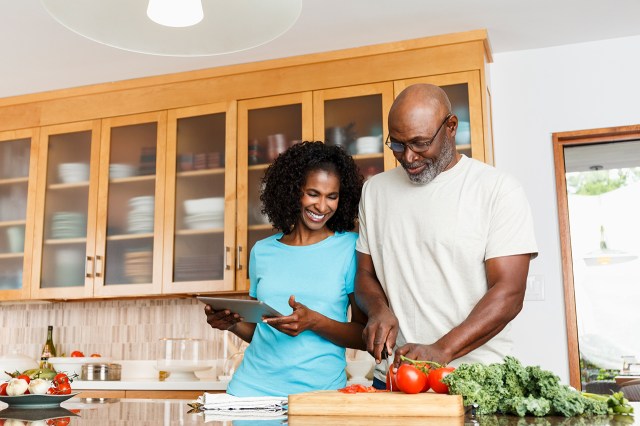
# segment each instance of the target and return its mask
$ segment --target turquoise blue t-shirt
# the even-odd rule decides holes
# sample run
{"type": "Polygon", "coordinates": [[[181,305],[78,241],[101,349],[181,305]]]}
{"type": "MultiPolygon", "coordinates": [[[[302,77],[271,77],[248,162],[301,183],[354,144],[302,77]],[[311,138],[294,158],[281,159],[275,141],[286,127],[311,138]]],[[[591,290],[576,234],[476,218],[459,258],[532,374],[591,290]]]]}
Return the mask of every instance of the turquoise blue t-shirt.
{"type": "MultiPolygon", "coordinates": [[[[348,294],[353,293],[356,268],[355,244],[358,234],[348,232],[335,234],[318,243],[307,246],[290,246],[277,241],[282,237],[281,233],[257,242],[251,251],[249,268],[250,286],[249,295],[269,304],[285,316],[293,311],[287,302],[292,294],[297,301],[333,320],[347,322],[348,294]]],[[[337,389],[346,385],[345,364],[345,349],[308,330],[294,337],[287,335],[264,323],[259,323],[241,364],[233,376],[227,389],[228,393],[238,396],[281,396],[315,390],[337,389]]]]}

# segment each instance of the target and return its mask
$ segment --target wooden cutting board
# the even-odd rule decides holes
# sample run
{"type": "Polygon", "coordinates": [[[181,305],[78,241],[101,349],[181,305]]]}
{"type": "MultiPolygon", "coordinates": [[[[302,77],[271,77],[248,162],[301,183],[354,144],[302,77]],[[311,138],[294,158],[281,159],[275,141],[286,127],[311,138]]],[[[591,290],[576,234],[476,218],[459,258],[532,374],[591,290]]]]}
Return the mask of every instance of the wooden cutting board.
{"type": "Polygon", "coordinates": [[[323,416],[385,416],[408,417],[432,416],[439,417],[455,417],[464,415],[461,395],[446,395],[429,392],[417,394],[406,394],[398,392],[385,392],[348,394],[335,391],[319,391],[288,395],[288,413],[293,416],[300,415],[323,416]]]}

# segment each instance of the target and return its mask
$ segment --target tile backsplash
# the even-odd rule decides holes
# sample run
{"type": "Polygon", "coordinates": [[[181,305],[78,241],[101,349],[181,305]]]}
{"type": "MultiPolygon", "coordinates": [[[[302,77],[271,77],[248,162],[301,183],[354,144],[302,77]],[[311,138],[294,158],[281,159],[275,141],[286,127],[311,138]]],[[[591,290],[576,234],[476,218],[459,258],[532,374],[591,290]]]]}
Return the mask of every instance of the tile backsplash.
{"type": "Polygon", "coordinates": [[[98,353],[115,359],[156,359],[158,340],[164,337],[201,338],[212,342],[209,346],[211,358],[225,358],[233,353],[242,342],[230,333],[212,329],[206,322],[202,304],[192,299],[139,299],[135,300],[114,300],[79,302],[46,302],[0,303],[0,356],[16,351],[38,360],[46,337],[48,325],[53,325],[53,337],[58,355],[80,349],[87,357],[92,353],[98,353]]]}

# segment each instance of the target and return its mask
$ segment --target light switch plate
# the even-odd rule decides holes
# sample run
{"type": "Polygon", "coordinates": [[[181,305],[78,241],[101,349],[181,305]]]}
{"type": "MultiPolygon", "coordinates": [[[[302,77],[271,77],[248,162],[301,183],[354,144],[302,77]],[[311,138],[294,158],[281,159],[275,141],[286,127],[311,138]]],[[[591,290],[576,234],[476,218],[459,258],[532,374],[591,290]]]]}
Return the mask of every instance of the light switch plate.
{"type": "Polygon", "coordinates": [[[541,301],[545,300],[544,291],[544,277],[541,275],[529,275],[527,278],[525,298],[526,301],[541,301]]]}

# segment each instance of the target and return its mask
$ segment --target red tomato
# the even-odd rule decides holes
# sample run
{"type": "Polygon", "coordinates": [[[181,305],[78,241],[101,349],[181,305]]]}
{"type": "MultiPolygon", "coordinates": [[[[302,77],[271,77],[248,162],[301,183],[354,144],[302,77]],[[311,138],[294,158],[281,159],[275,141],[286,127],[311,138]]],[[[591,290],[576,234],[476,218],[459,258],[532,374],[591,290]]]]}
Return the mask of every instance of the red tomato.
{"type": "Polygon", "coordinates": [[[54,378],[54,384],[57,385],[63,383],[69,383],[69,379],[67,375],[64,373],[58,373],[54,378]]]}
{"type": "Polygon", "coordinates": [[[22,379],[26,381],[27,383],[28,384],[29,384],[31,379],[30,378],[28,375],[24,374],[17,376],[18,379],[22,379]]]}
{"type": "Polygon", "coordinates": [[[57,386],[57,390],[59,394],[70,394],[71,392],[71,387],[69,383],[68,382],[66,383],[62,383],[57,386]]]}
{"type": "Polygon", "coordinates": [[[397,371],[396,380],[399,389],[405,393],[412,394],[419,393],[424,388],[427,381],[427,375],[413,365],[409,364],[401,364],[397,371]]]}
{"type": "Polygon", "coordinates": [[[431,370],[428,377],[429,385],[435,392],[443,394],[448,394],[449,392],[448,386],[441,381],[447,375],[456,369],[453,367],[442,367],[431,370]]]}
{"type": "Polygon", "coordinates": [[[426,392],[430,389],[430,385],[429,376],[431,370],[427,370],[430,372],[424,374],[428,375],[427,376],[427,379],[423,388],[421,391],[422,394],[422,392],[426,392]]]}
{"type": "Polygon", "coordinates": [[[396,377],[396,373],[393,372],[393,366],[391,366],[388,370],[386,378],[386,390],[391,391],[396,391],[396,392],[400,391],[397,384],[396,377]]]}
{"type": "Polygon", "coordinates": [[[70,424],[70,417],[61,417],[63,418],[59,418],[53,419],[53,426],[65,426],[70,424]]]}
{"type": "Polygon", "coordinates": [[[101,357],[101,354],[95,353],[94,353],[89,356],[91,357],[101,357]]]}
{"type": "Polygon", "coordinates": [[[7,394],[6,390],[8,383],[2,383],[0,386],[0,396],[7,396],[7,394]]]}
{"type": "Polygon", "coordinates": [[[84,357],[85,355],[80,351],[73,351],[70,356],[73,357],[84,357]]]}

